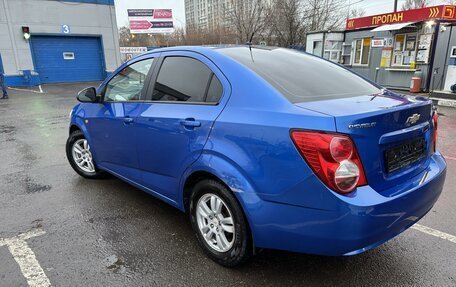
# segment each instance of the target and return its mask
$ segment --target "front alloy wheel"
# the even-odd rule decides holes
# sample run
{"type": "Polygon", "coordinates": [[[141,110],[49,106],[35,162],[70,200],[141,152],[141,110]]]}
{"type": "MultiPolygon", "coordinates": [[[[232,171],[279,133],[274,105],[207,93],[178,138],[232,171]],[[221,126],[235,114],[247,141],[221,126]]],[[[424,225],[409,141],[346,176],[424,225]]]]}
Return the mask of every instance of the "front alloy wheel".
{"type": "Polygon", "coordinates": [[[82,131],[76,130],[70,134],[66,144],[66,153],[70,164],[75,171],[80,175],[84,177],[93,179],[98,178],[103,178],[107,174],[100,170],[96,167],[89,144],[82,131]]]}
{"type": "Polygon", "coordinates": [[[92,156],[88,142],[86,139],[78,139],[73,145],[72,152],[73,158],[78,167],[82,170],[88,173],[92,174],[96,172],[92,157],[92,156]]]}

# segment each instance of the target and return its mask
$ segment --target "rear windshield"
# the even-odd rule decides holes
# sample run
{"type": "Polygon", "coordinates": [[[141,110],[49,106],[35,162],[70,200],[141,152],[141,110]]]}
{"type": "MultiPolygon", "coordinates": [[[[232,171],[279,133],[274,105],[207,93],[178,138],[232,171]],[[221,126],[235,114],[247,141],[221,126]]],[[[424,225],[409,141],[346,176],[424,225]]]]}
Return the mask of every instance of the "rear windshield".
{"type": "Polygon", "coordinates": [[[229,48],[218,49],[218,51],[234,59],[248,67],[267,81],[278,90],[293,103],[331,99],[344,98],[365,95],[371,95],[380,93],[380,89],[376,87],[362,78],[344,68],[323,59],[307,54],[288,49],[279,48],[271,49],[252,48],[250,53],[250,49],[246,47],[235,47],[229,48]]]}

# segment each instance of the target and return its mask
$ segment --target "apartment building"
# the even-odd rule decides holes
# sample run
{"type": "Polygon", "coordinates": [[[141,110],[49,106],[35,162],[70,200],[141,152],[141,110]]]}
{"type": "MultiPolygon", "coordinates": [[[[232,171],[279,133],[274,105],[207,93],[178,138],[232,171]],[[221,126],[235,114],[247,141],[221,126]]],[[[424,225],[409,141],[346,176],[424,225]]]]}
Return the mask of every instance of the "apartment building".
{"type": "Polygon", "coordinates": [[[185,0],[186,26],[191,29],[209,30],[213,30],[219,27],[223,27],[228,28],[232,26],[231,15],[235,6],[241,3],[244,5],[252,5],[253,0],[248,0],[244,1],[238,0],[185,0]]]}

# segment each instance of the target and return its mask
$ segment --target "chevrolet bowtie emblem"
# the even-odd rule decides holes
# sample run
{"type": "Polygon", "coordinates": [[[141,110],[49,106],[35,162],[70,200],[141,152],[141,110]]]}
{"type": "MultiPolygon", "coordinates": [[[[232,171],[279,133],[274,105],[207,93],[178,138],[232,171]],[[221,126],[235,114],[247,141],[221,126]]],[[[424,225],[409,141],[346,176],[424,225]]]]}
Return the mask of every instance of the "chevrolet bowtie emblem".
{"type": "Polygon", "coordinates": [[[406,126],[410,126],[416,123],[420,118],[420,114],[413,114],[413,115],[407,118],[406,123],[405,121],[406,126]]]}

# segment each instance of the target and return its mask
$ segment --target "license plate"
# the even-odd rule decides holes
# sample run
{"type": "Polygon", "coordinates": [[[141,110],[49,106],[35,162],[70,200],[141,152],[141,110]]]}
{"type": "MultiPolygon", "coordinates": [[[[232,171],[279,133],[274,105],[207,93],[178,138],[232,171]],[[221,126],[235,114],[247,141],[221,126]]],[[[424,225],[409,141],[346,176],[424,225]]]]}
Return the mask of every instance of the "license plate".
{"type": "Polygon", "coordinates": [[[420,138],[402,144],[385,151],[385,155],[386,171],[389,173],[410,165],[420,160],[425,157],[426,144],[424,138],[420,138]]]}

